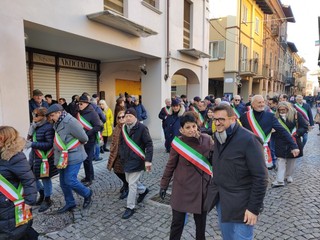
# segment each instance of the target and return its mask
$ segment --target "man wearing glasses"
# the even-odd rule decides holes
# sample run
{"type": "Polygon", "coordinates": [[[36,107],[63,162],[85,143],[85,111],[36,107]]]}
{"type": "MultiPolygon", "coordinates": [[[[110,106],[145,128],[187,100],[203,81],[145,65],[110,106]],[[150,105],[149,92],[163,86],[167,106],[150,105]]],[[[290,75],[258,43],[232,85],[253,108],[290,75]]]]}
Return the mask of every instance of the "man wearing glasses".
{"type": "Polygon", "coordinates": [[[246,239],[253,239],[253,232],[254,226],[257,222],[258,215],[262,211],[264,198],[268,182],[268,173],[264,161],[263,145],[261,139],[239,125],[232,107],[225,104],[221,104],[213,109],[213,121],[216,126],[216,131],[214,135],[214,142],[215,142],[212,160],[213,176],[213,184],[210,185],[208,191],[213,191],[207,194],[212,196],[217,193],[210,203],[211,207],[216,206],[219,223],[223,239],[233,240],[246,239]]]}
{"type": "Polygon", "coordinates": [[[241,99],[240,95],[235,95],[233,101],[233,103],[231,103],[231,106],[234,111],[237,118],[241,118],[240,117],[246,110],[246,106],[241,103],[241,99]]]}

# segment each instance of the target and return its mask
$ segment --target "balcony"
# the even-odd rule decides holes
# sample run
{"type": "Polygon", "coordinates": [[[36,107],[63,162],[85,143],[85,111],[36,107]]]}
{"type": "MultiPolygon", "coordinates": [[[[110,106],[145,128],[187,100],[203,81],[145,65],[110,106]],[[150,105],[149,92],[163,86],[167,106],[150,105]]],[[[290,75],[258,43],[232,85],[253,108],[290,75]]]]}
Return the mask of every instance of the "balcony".
{"type": "Polygon", "coordinates": [[[259,71],[259,64],[258,59],[243,59],[245,60],[241,60],[240,65],[240,72],[239,72],[241,76],[246,76],[250,77],[254,76],[258,74],[261,75],[261,73],[259,71]]]}
{"type": "Polygon", "coordinates": [[[286,87],[291,86],[295,86],[295,78],[293,77],[286,77],[285,85],[286,87]]]}

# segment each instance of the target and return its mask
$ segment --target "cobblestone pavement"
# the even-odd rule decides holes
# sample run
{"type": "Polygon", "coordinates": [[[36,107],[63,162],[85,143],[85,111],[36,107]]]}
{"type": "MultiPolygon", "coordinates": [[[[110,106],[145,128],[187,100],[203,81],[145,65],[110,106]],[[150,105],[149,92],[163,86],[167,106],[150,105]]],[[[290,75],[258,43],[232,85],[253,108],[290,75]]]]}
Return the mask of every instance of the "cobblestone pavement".
{"type": "MultiPolygon", "coordinates": [[[[35,207],[34,212],[34,226],[41,234],[40,240],[53,239],[59,240],[70,239],[88,240],[100,240],[150,239],[157,240],[168,239],[171,219],[171,207],[150,199],[158,196],[160,178],[168,157],[161,141],[154,141],[154,149],[153,172],[143,174],[142,181],[150,190],[143,203],[137,204],[135,213],[129,220],[122,220],[121,216],[125,209],[126,200],[119,200],[119,192],[121,185],[115,174],[106,170],[106,163],[109,153],[102,154],[104,160],[94,163],[96,181],[90,186],[94,193],[92,206],[87,210],[82,210],[83,199],[75,194],[78,204],[77,208],[72,212],[58,215],[55,210],[64,205],[61,191],[58,182],[58,178],[54,179],[53,207],[44,213],[39,214],[35,207]]],[[[319,174],[320,161],[319,157],[320,149],[319,144],[320,140],[318,126],[309,133],[309,139],[305,149],[305,155],[297,161],[296,170],[294,176],[294,182],[282,188],[271,189],[270,185],[275,176],[275,171],[269,171],[270,179],[265,201],[265,209],[259,218],[259,221],[255,229],[255,239],[320,239],[319,196],[319,174]]],[[[206,233],[207,239],[222,239],[218,228],[215,208],[208,216],[206,233]]],[[[189,220],[184,230],[182,239],[195,239],[195,228],[193,218],[189,214],[189,220]]],[[[80,170],[79,179],[83,177],[83,170],[80,170]]]]}

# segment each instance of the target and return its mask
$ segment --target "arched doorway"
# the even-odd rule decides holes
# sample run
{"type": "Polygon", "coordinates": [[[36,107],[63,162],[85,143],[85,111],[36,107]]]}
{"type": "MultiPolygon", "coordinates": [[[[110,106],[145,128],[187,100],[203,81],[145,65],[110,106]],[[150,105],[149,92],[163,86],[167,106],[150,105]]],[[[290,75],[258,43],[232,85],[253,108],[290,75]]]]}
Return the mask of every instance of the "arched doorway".
{"type": "Polygon", "coordinates": [[[181,96],[183,94],[187,95],[189,98],[193,98],[195,96],[199,95],[200,91],[200,82],[198,77],[192,70],[188,69],[180,69],[173,74],[171,82],[171,95],[172,97],[177,95],[181,96]]]}

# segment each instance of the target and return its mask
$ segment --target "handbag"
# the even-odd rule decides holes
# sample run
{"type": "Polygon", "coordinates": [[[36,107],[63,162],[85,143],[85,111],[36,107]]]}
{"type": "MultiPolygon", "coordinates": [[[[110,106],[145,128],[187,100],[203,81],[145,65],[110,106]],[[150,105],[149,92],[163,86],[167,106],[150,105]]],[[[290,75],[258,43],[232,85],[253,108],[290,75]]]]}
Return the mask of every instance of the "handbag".
{"type": "Polygon", "coordinates": [[[320,124],[320,113],[317,113],[315,116],[314,121],[315,123],[320,124]]]}

